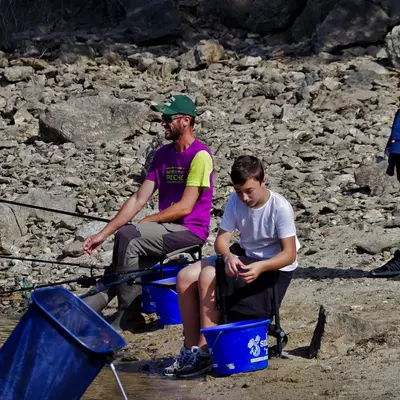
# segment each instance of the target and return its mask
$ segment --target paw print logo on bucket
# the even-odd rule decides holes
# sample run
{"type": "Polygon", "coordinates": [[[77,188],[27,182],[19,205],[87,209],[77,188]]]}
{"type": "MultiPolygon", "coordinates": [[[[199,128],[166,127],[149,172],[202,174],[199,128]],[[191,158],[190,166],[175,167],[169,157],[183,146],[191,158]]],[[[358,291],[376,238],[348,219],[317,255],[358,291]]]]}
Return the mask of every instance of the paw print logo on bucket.
{"type": "Polygon", "coordinates": [[[252,363],[268,359],[268,336],[266,332],[265,340],[261,340],[261,338],[258,334],[255,338],[250,339],[248,343],[248,347],[250,350],[250,354],[255,358],[251,358],[250,361],[252,363]]]}

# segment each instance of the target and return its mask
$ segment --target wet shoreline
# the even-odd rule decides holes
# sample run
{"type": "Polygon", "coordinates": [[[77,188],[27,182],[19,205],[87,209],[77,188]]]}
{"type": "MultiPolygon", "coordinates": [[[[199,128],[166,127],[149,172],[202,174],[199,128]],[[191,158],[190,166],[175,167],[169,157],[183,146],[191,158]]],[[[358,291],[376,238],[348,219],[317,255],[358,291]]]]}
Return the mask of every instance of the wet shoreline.
{"type": "MultiPolygon", "coordinates": [[[[180,381],[168,379],[161,376],[157,373],[150,373],[138,372],[137,363],[127,362],[118,362],[116,366],[117,371],[124,388],[129,399],[153,400],[158,397],[162,396],[163,400],[193,400],[199,397],[190,396],[190,391],[197,383],[194,381],[180,381]]],[[[82,398],[84,400],[115,400],[123,397],[121,393],[110,368],[105,366],[86,391],[82,398]]],[[[4,343],[18,323],[20,317],[16,316],[6,316],[2,315],[0,318],[0,346],[4,343]]]]}

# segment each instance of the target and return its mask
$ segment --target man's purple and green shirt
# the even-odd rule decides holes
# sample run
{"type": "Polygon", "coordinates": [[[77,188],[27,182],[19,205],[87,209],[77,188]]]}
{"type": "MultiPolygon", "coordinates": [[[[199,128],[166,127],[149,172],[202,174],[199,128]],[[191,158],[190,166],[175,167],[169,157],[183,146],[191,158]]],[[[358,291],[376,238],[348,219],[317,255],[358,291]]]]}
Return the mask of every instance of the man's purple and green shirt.
{"type": "Polygon", "coordinates": [[[183,152],[176,152],[175,147],[173,143],[161,147],[157,152],[154,158],[147,176],[148,180],[154,181],[159,192],[159,210],[162,211],[181,200],[186,187],[199,187],[203,189],[193,208],[192,212],[181,220],[175,222],[183,225],[201,239],[206,240],[209,233],[210,219],[213,191],[213,163],[210,149],[196,138],[193,143],[183,152]]]}

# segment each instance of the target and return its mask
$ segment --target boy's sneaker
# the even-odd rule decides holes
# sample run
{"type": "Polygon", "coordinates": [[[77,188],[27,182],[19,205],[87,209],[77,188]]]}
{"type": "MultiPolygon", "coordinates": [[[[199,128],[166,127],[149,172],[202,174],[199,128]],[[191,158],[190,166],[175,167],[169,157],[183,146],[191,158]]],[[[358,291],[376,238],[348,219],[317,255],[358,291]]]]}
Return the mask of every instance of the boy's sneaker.
{"type": "Polygon", "coordinates": [[[383,277],[381,278],[391,277],[395,276],[400,275],[400,250],[398,250],[394,253],[394,257],[391,259],[381,267],[375,269],[370,272],[371,277],[383,277]]]}
{"type": "Polygon", "coordinates": [[[211,355],[209,353],[205,352],[200,348],[194,345],[191,350],[192,357],[186,362],[184,366],[176,371],[177,378],[184,378],[191,377],[204,374],[212,370],[213,367],[211,355]]]}
{"type": "Polygon", "coordinates": [[[187,349],[183,346],[182,346],[180,350],[180,352],[176,357],[174,363],[164,369],[163,374],[166,376],[170,377],[175,376],[177,371],[181,369],[187,362],[193,356],[191,350],[187,349]]]}

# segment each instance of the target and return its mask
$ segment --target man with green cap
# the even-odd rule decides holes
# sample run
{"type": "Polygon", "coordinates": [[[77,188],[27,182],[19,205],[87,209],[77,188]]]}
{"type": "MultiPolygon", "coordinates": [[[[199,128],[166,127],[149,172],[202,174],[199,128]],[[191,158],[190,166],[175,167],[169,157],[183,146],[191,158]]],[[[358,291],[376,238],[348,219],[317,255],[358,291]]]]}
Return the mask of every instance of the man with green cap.
{"type": "MultiPolygon", "coordinates": [[[[99,232],[88,237],[83,244],[85,252],[90,254],[116,231],[112,263],[106,273],[119,272],[139,268],[147,261],[160,259],[168,253],[190,246],[204,244],[209,234],[210,216],[213,188],[213,163],[210,149],[195,138],[193,130],[196,114],[196,106],[187,95],[173,95],[164,104],[154,105],[150,109],[161,113],[162,125],[165,131],[165,138],[173,142],[163,146],[156,153],[146,178],[137,192],[127,200],[114,218],[99,232]],[[135,225],[127,225],[146,204],[157,190],[159,195],[159,211],[142,219],[135,225]]],[[[102,311],[112,298],[118,296],[118,310],[113,323],[114,328],[121,330],[142,328],[145,324],[141,311],[141,286],[125,283],[85,299],[86,303],[98,312],[102,311]]]]}

